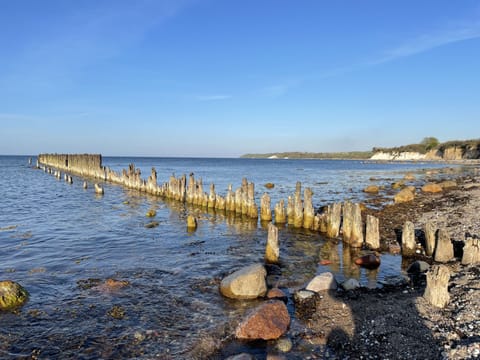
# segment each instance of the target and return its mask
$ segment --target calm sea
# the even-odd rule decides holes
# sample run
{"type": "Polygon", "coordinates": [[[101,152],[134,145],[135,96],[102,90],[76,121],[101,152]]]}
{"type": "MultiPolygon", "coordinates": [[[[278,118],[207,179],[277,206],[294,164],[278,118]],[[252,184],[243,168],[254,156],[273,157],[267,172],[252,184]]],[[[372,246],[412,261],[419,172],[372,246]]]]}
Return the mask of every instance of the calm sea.
{"type": "MultiPolygon", "coordinates": [[[[71,185],[28,165],[28,157],[2,156],[0,163],[0,280],[10,279],[19,282],[30,292],[30,300],[19,312],[0,314],[0,358],[141,358],[181,359],[202,358],[212,344],[229,336],[238,317],[257,302],[237,302],[224,299],[218,294],[218,283],[225,275],[242,266],[262,261],[267,231],[259,224],[246,221],[239,217],[208,213],[174,202],[168,202],[111,184],[105,184],[105,196],[95,196],[92,184],[85,191],[82,187],[83,180],[76,177],[71,185]],[[130,285],[116,291],[110,291],[99,285],[108,278],[128,281],[130,285]],[[186,215],[193,212],[200,219],[196,232],[186,232],[186,215]],[[145,224],[153,220],[144,215],[150,208],[156,208],[158,228],[146,228],[145,224]]],[[[354,161],[306,160],[149,158],[105,157],[103,163],[118,171],[132,162],[141,169],[143,178],[147,178],[152,167],[156,167],[160,181],[167,181],[172,172],[178,175],[193,173],[202,178],[206,192],[211,182],[215,183],[217,193],[224,195],[229,184],[239,187],[243,176],[256,183],[256,203],[265,190],[272,196],[272,204],[294,192],[296,180],[312,188],[315,207],[347,199],[359,201],[365,197],[361,190],[376,177],[376,184],[388,184],[403,177],[406,172],[443,166],[423,163],[391,164],[354,161]],[[276,184],[271,191],[262,185],[268,182],[276,184]]],[[[401,257],[382,254],[382,266],[376,271],[354,270],[346,263],[342,245],[326,240],[320,234],[286,228],[280,229],[281,259],[279,286],[288,292],[301,287],[316,274],[325,271],[334,271],[339,282],[348,277],[356,277],[365,285],[374,286],[386,276],[399,274],[401,257]],[[318,265],[319,256],[326,252],[339,261],[328,267],[318,265]]],[[[238,343],[238,349],[253,352],[262,359],[267,345],[244,346],[238,343]]],[[[294,349],[291,355],[301,357],[294,349]]]]}

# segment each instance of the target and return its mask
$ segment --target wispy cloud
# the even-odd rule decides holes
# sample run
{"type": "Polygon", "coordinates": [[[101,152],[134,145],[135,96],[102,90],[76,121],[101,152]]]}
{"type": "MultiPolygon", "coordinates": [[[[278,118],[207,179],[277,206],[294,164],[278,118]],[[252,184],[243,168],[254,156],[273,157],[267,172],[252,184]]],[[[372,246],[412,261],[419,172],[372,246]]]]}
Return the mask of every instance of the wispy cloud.
{"type": "MultiPolygon", "coordinates": [[[[21,45],[21,51],[9,54],[8,72],[4,73],[0,69],[0,78],[4,84],[13,87],[25,88],[26,86],[42,88],[54,88],[60,84],[68,83],[82,76],[82,70],[122,54],[144,39],[150,31],[175,15],[194,0],[154,0],[122,1],[89,2],[83,6],[61,7],[58,13],[43,14],[46,20],[40,20],[31,27],[39,30],[35,32],[26,32],[21,45]]],[[[37,19],[43,19],[40,14],[37,19]]]]}
{"type": "Polygon", "coordinates": [[[230,99],[234,96],[226,94],[214,94],[212,95],[198,95],[194,98],[199,101],[218,101],[230,99]]]}
{"type": "Polygon", "coordinates": [[[408,40],[401,44],[386,51],[379,57],[368,62],[364,65],[375,65],[393,61],[397,59],[411,56],[454,43],[480,38],[480,20],[478,20],[473,22],[460,24],[446,30],[433,31],[408,40]]]}

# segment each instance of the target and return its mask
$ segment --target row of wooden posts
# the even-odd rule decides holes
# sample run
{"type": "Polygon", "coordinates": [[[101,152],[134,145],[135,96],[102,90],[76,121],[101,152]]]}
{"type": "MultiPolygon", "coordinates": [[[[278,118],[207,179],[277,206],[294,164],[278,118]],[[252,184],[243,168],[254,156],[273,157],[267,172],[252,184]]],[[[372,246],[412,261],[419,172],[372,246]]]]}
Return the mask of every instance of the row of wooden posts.
{"type": "Polygon", "coordinates": [[[128,188],[197,206],[220,211],[227,211],[256,220],[260,216],[260,221],[269,222],[273,220],[277,224],[285,224],[297,228],[303,228],[320,232],[331,238],[335,238],[339,236],[343,217],[342,233],[344,241],[354,247],[361,247],[365,243],[369,248],[378,249],[380,245],[378,219],[372,216],[367,216],[365,237],[364,235],[360,204],[348,202],[329,204],[322,213],[316,213],[312,201],[313,191],[308,187],[304,189],[302,198],[302,186],[300,182],[296,183],[295,193],[288,198],[286,207],[283,199],[276,203],[272,212],[270,196],[266,192],[262,195],[260,203],[260,215],[255,199],[255,185],[244,177],[240,187],[234,191],[230,184],[224,197],[216,192],[215,185],[211,184],[209,188],[209,193],[206,192],[201,178],[195,180],[194,173],[190,174],[187,182],[187,176],[183,175],[179,177],[171,176],[168,182],[158,185],[157,172],[153,167],[147,180],[142,179],[140,169],[136,168],[134,164],[130,164],[128,169],[124,169],[119,173],[101,165],[101,155],[69,155],[41,154],[38,158],[40,164],[84,176],[88,176],[118,184],[128,188]]]}

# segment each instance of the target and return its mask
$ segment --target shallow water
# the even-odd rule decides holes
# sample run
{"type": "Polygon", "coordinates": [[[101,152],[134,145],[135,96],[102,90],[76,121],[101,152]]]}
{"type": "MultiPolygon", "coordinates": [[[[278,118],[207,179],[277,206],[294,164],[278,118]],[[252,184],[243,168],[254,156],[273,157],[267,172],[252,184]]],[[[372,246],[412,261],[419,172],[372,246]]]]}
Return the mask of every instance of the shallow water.
{"type": "MultiPolygon", "coordinates": [[[[219,280],[235,269],[262,260],[266,238],[266,228],[260,224],[237,217],[203,212],[195,208],[128,190],[116,185],[105,184],[105,196],[95,196],[92,184],[85,191],[82,187],[83,179],[75,177],[72,185],[28,166],[27,157],[0,157],[0,280],[9,279],[19,282],[30,292],[30,301],[16,313],[0,313],[0,358],[36,357],[41,358],[200,358],[220,339],[229,335],[236,318],[256,302],[236,302],[222,298],[218,292],[219,280]],[[131,284],[121,289],[109,291],[100,285],[107,278],[126,280],[131,284]],[[198,229],[192,233],[186,230],[186,216],[194,212],[199,219],[198,229]],[[151,220],[144,215],[150,208],[156,208],[158,227],[144,228],[151,220]]],[[[366,196],[361,191],[373,178],[380,179],[376,184],[387,184],[402,178],[405,172],[443,166],[438,164],[381,164],[356,161],[292,160],[133,158],[106,158],[103,164],[118,170],[125,168],[132,162],[141,169],[144,178],[148,177],[152,166],[156,167],[160,181],[167,181],[172,172],[178,175],[194,172],[196,177],[202,177],[205,189],[214,181],[218,193],[224,195],[229,183],[238,188],[244,176],[255,183],[257,204],[262,193],[268,191],[273,203],[294,193],[296,180],[313,189],[313,202],[316,207],[344,199],[361,200],[366,196]],[[275,188],[269,191],[261,185],[273,181],[275,188]]],[[[302,287],[313,276],[324,271],[333,271],[339,281],[351,277],[358,278],[363,285],[374,286],[385,277],[400,273],[401,257],[383,254],[381,267],[375,271],[362,270],[350,264],[355,255],[338,243],[325,239],[317,233],[286,228],[280,229],[281,256],[281,275],[278,285],[287,291],[302,287]],[[317,265],[320,257],[334,260],[330,266],[317,265]]],[[[246,350],[261,353],[262,345],[246,350]]]]}

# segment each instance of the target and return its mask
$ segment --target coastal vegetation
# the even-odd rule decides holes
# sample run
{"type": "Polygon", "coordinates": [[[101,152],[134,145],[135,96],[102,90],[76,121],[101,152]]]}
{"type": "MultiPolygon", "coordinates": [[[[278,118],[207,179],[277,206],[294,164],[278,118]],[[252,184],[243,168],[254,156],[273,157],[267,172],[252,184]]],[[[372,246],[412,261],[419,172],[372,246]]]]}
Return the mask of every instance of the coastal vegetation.
{"type": "Polygon", "coordinates": [[[240,157],[243,158],[273,158],[286,159],[284,158],[293,159],[359,159],[357,160],[369,159],[374,153],[370,151],[353,151],[351,152],[322,152],[318,153],[310,152],[283,152],[260,154],[245,154],[240,157]]]}
{"type": "Polygon", "coordinates": [[[445,142],[441,142],[435,137],[425,137],[418,143],[410,144],[394,147],[375,147],[370,151],[333,152],[288,152],[258,153],[248,153],[241,156],[241,158],[298,159],[338,159],[361,160],[370,159],[375,153],[416,153],[424,155],[428,153],[436,153],[441,158],[447,149],[458,149],[464,158],[473,159],[480,157],[480,139],[462,140],[454,140],[445,142]]]}

